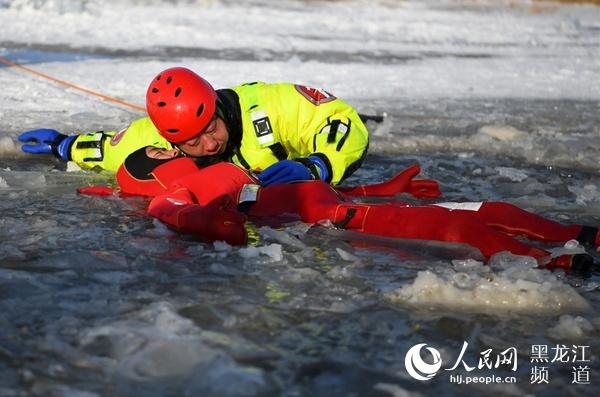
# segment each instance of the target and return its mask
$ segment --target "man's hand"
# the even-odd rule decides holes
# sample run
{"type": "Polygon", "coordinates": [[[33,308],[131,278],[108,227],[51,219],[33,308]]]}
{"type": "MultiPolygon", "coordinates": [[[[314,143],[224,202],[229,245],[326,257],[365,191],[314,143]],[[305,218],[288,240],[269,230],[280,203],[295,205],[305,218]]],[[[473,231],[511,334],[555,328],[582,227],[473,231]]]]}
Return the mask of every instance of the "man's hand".
{"type": "Polygon", "coordinates": [[[34,154],[53,154],[57,157],[66,161],[70,160],[70,147],[77,136],[67,136],[53,129],[36,129],[21,133],[18,138],[19,141],[25,143],[21,148],[23,152],[34,154]]]}
{"type": "Polygon", "coordinates": [[[270,166],[259,174],[258,177],[261,186],[265,187],[270,185],[297,181],[310,180],[314,179],[313,173],[303,164],[297,161],[291,160],[282,160],[270,166]]]}
{"type": "Polygon", "coordinates": [[[265,187],[274,184],[288,183],[289,182],[311,180],[316,179],[327,180],[328,172],[323,160],[319,157],[315,156],[310,156],[307,158],[302,158],[295,160],[282,160],[270,166],[258,175],[261,186],[265,187]]]}

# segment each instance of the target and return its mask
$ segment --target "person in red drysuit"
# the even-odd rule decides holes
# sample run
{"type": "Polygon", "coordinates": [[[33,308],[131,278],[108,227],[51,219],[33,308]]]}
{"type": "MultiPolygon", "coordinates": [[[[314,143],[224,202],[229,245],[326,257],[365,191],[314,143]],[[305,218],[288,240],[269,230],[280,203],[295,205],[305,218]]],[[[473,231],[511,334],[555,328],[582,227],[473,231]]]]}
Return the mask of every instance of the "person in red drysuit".
{"type": "Polygon", "coordinates": [[[247,235],[244,225],[247,218],[293,214],[308,224],[329,219],[336,227],[380,236],[462,243],[478,248],[486,258],[502,251],[535,257],[541,267],[581,271],[587,271],[593,264],[593,258],[587,254],[563,255],[552,259],[549,252],[517,240],[512,236],[521,235],[536,240],[551,242],[564,242],[575,239],[583,244],[596,247],[600,245],[600,234],[597,227],[577,225],[564,225],[526,211],[508,203],[496,202],[435,204],[414,206],[398,201],[381,204],[354,203],[351,196],[392,196],[403,191],[418,197],[437,197],[441,195],[437,181],[413,179],[420,171],[417,165],[410,167],[386,183],[348,188],[334,188],[319,180],[297,182],[260,187],[256,178],[245,170],[231,163],[219,163],[200,169],[192,159],[184,157],[165,161],[149,170],[141,180],[139,167],[132,175],[126,161],[117,172],[117,180],[123,193],[153,196],[148,208],[148,213],[179,231],[192,233],[210,241],[222,240],[234,245],[246,244],[247,235]]]}

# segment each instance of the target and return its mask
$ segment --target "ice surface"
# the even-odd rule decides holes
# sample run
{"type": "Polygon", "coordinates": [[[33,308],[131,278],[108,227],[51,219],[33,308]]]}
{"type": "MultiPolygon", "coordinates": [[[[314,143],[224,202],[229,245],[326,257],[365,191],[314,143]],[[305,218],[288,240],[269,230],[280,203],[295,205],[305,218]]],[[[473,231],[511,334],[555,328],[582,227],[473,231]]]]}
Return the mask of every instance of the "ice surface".
{"type": "Polygon", "coordinates": [[[285,230],[280,230],[274,229],[268,226],[264,226],[259,229],[259,234],[265,239],[269,240],[273,240],[294,248],[301,250],[305,250],[307,249],[306,245],[297,237],[305,234],[309,225],[305,225],[297,224],[295,228],[288,228],[285,230]]]}
{"type": "Polygon", "coordinates": [[[576,195],[576,203],[580,205],[587,205],[597,203],[595,204],[600,204],[600,190],[597,185],[591,184],[587,184],[582,187],[574,186],[569,186],[569,190],[576,195]]]}
{"type": "Polygon", "coordinates": [[[342,259],[346,261],[353,262],[360,262],[360,258],[340,248],[336,248],[336,250],[342,259]]]}
{"type": "Polygon", "coordinates": [[[378,383],[373,389],[384,392],[388,395],[392,397],[422,397],[423,394],[416,392],[411,392],[397,385],[393,384],[382,383],[378,383]]]}
{"type": "Polygon", "coordinates": [[[16,153],[18,150],[17,146],[15,143],[10,137],[6,136],[2,136],[1,138],[0,136],[0,155],[5,155],[9,153],[16,153]]]}
{"type": "Polygon", "coordinates": [[[477,265],[461,266],[453,271],[446,271],[439,273],[432,271],[421,271],[413,282],[387,294],[386,298],[392,302],[407,305],[423,310],[448,310],[485,313],[553,315],[574,312],[589,311],[592,307],[577,291],[549,272],[531,268],[527,263],[530,259],[518,260],[512,258],[512,262],[493,263],[497,266],[502,266],[501,270],[495,272],[481,264],[477,265]]]}
{"type": "MultiPolygon", "coordinates": [[[[176,313],[171,305],[165,302],[157,302],[142,311],[117,322],[80,331],[80,343],[84,349],[91,353],[87,360],[94,359],[94,351],[113,359],[105,362],[106,366],[104,370],[137,382],[152,380],[166,382],[161,388],[172,382],[184,382],[189,393],[205,393],[231,396],[236,395],[252,395],[263,390],[265,383],[264,375],[259,369],[236,365],[230,356],[214,347],[214,340],[217,335],[211,334],[204,335],[191,320],[182,317],[176,313]]],[[[230,340],[237,344],[243,342],[230,340]]]]}
{"type": "MultiPolygon", "coordinates": [[[[396,7],[378,1],[361,10],[358,22],[353,7],[363,7],[362,2],[332,3],[288,2],[286,7],[271,7],[267,12],[254,9],[252,4],[231,4],[225,1],[180,3],[174,9],[170,2],[134,3],[127,2],[106,6],[96,1],[48,2],[21,1],[0,9],[0,24],[12,27],[0,33],[0,43],[7,43],[2,55],[17,59],[49,74],[137,104],[143,104],[145,87],[154,74],[176,62],[200,71],[219,88],[252,80],[280,80],[295,81],[323,87],[355,104],[360,110],[391,115],[373,133],[372,151],[437,150],[451,148],[517,156],[532,162],[563,166],[582,165],[589,169],[597,169],[599,124],[592,121],[598,109],[600,60],[595,56],[598,9],[584,6],[549,10],[541,16],[523,6],[509,11],[491,1],[463,10],[452,4],[422,7],[410,2],[396,7]],[[423,126],[438,124],[460,110],[465,99],[480,98],[484,104],[478,126],[467,125],[459,134],[449,130],[444,136],[431,136],[420,131],[423,126]],[[522,113],[523,121],[504,118],[504,98],[536,99],[545,101],[545,118],[528,121],[529,104],[507,110],[509,114],[522,113]],[[573,112],[578,114],[571,128],[578,136],[557,127],[558,119],[573,112]],[[59,53],[78,52],[87,56],[80,59],[43,61],[59,53]],[[32,44],[47,52],[34,56],[20,50],[18,43],[32,44]],[[132,60],[135,55],[151,57],[144,67],[132,60]],[[426,113],[410,107],[413,101],[426,104],[426,113]],[[402,139],[402,130],[419,133],[411,139],[402,139]],[[65,71],[63,64],[77,62],[77,67],[65,71]],[[219,26],[236,26],[213,34],[219,26]],[[335,24],[327,16],[337,14],[335,24]],[[130,26],[135,26],[137,34],[130,34],[130,26]],[[110,58],[122,54],[119,63],[110,58]],[[355,58],[345,59],[345,54],[354,54],[355,58]],[[153,17],[163,15],[159,23],[153,17]]],[[[18,123],[7,120],[3,132],[13,138],[20,129],[39,127],[38,114],[44,122],[70,133],[99,129],[121,129],[136,115],[130,111],[31,77],[26,74],[15,71],[0,74],[6,113],[17,116],[18,123]]],[[[5,151],[18,156],[18,144],[5,144],[5,151]]],[[[476,116],[460,114],[463,123],[476,116]]]]}
{"type": "Polygon", "coordinates": [[[524,172],[520,170],[515,169],[506,167],[497,167],[496,169],[501,177],[502,176],[503,176],[509,179],[513,182],[523,182],[526,178],[527,180],[527,174],[524,172]]]}
{"type": "Polygon", "coordinates": [[[279,244],[271,244],[263,246],[257,247],[253,247],[241,248],[238,252],[241,257],[247,259],[252,258],[256,258],[260,256],[266,256],[272,261],[276,262],[281,261],[283,257],[282,252],[282,246],[279,244]]]}
{"type": "MultiPolygon", "coordinates": [[[[13,396],[172,395],[447,395],[594,395],[594,386],[573,387],[569,371],[551,368],[550,385],[529,385],[531,367],[520,365],[517,387],[473,388],[450,385],[445,377],[424,385],[409,378],[402,364],[408,347],[425,341],[448,352],[467,339],[473,349],[518,347],[520,357],[528,354],[532,343],[585,343],[598,350],[599,275],[586,279],[534,269],[534,259],[500,255],[484,267],[471,248],[372,238],[307,224],[253,221],[249,223],[250,245],[246,248],[204,243],[173,231],[144,215],[147,199],[78,196],[76,187],[112,183],[112,176],[86,172],[47,156],[23,155],[16,135],[29,128],[52,127],[66,133],[120,130],[141,113],[0,65],[0,381],[0,394],[13,396]]],[[[380,182],[416,161],[421,164],[421,177],[439,180],[446,201],[506,200],[566,223],[600,224],[598,161],[600,157],[600,42],[600,7],[532,1],[391,1],[143,0],[0,0],[0,55],[42,72],[142,106],[148,80],[165,67],[183,65],[199,71],[219,88],[254,80],[299,82],[321,87],[348,101],[364,113],[387,114],[382,124],[368,123],[372,132],[369,153],[361,169],[346,183],[380,182]]],[[[571,243],[543,246],[554,253],[597,251],[571,243]]],[[[420,202],[402,194],[398,199],[420,202]]]]}
{"type": "Polygon", "coordinates": [[[493,125],[485,125],[480,128],[478,132],[479,134],[493,138],[500,141],[514,141],[517,139],[522,139],[526,134],[525,132],[511,126],[493,125]]]}
{"type": "Polygon", "coordinates": [[[565,254],[574,254],[583,253],[587,250],[576,240],[569,240],[561,247],[557,247],[549,249],[553,257],[556,257],[565,254]]]}
{"type": "Polygon", "coordinates": [[[555,327],[549,329],[548,334],[551,338],[559,340],[568,340],[575,341],[588,339],[590,335],[598,332],[592,324],[585,318],[580,316],[562,315],[555,327]]]}

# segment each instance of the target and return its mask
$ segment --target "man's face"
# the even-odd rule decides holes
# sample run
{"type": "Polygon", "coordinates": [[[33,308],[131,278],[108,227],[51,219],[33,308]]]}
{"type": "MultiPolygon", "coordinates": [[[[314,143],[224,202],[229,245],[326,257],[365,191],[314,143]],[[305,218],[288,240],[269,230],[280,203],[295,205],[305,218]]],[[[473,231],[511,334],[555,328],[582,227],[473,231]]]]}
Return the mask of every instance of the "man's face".
{"type": "Polygon", "coordinates": [[[206,128],[198,135],[188,140],[177,144],[180,149],[189,156],[194,157],[212,156],[221,154],[225,151],[229,136],[226,126],[222,119],[221,119],[215,115],[206,128]]]}

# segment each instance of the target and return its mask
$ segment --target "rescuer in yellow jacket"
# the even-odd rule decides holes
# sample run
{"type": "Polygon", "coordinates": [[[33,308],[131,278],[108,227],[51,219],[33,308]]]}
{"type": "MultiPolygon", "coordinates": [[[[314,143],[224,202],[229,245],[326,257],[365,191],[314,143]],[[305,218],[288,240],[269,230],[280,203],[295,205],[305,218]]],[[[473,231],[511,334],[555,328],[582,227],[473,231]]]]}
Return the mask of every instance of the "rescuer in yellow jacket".
{"type": "Polygon", "coordinates": [[[98,132],[80,135],[66,136],[52,129],[40,129],[24,132],[18,138],[25,143],[21,149],[28,153],[52,153],[64,160],[71,160],[86,169],[97,168],[114,171],[127,159],[127,168],[143,179],[144,171],[150,172],[156,164],[149,148],[153,147],[164,149],[174,157],[183,155],[192,157],[202,165],[222,161],[230,161],[258,174],[262,185],[298,180],[321,179],[335,186],[358,169],[367,151],[369,133],[356,111],[348,104],[325,91],[297,84],[283,83],[268,84],[260,82],[250,83],[226,89],[216,90],[205,80],[187,68],[176,67],[163,71],[153,79],[147,91],[146,104],[149,116],[134,121],[125,129],[118,132],[98,132]]]}

